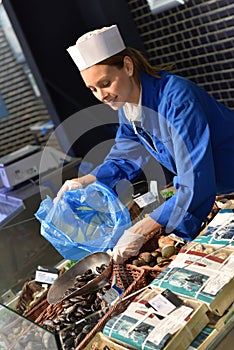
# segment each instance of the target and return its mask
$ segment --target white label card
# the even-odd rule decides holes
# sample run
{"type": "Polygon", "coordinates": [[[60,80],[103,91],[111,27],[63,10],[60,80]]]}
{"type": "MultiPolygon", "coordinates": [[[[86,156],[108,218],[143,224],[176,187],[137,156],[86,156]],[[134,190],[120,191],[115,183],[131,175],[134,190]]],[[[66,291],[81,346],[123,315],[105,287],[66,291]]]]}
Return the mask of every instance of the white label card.
{"type": "Polygon", "coordinates": [[[58,278],[58,274],[54,273],[47,272],[43,271],[38,271],[38,270],[36,271],[35,280],[37,282],[49,284],[53,284],[54,281],[58,278]]]}
{"type": "Polygon", "coordinates": [[[172,303],[165,297],[161,294],[158,294],[148,302],[160,315],[165,316],[169,314],[171,312],[177,307],[172,303]]]}
{"type": "Polygon", "coordinates": [[[134,200],[138,205],[141,209],[142,208],[156,201],[158,199],[152,194],[154,193],[148,192],[146,193],[141,196],[134,199],[134,200]]]}

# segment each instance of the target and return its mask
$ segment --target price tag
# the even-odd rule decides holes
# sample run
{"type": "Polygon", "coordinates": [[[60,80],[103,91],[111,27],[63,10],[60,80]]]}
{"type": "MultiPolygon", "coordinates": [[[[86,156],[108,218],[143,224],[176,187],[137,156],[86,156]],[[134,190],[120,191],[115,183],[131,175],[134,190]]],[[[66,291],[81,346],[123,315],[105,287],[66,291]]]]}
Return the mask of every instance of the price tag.
{"type": "Polygon", "coordinates": [[[148,192],[144,194],[134,199],[134,200],[138,205],[141,209],[142,208],[156,201],[157,199],[153,194],[152,192],[148,192]]]}
{"type": "Polygon", "coordinates": [[[123,290],[121,289],[115,285],[114,285],[104,294],[103,299],[107,302],[109,306],[113,305],[119,298],[123,292],[123,290]]]}
{"type": "Polygon", "coordinates": [[[159,315],[164,316],[168,315],[169,314],[184,302],[179,298],[178,298],[176,294],[172,293],[170,290],[166,290],[160,294],[157,295],[148,302],[156,311],[159,315]]]}
{"type": "Polygon", "coordinates": [[[36,272],[35,278],[35,282],[42,285],[45,284],[53,284],[53,283],[58,277],[58,269],[55,268],[38,266],[36,272]]]}

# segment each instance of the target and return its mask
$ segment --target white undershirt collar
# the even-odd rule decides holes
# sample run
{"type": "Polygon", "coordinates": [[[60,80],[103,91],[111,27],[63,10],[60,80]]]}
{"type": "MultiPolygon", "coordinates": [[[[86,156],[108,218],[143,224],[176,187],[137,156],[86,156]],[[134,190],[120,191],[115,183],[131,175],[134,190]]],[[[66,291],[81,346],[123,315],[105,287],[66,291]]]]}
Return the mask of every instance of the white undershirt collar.
{"type": "Polygon", "coordinates": [[[134,105],[136,104],[126,102],[123,107],[124,111],[124,112],[126,116],[129,121],[134,122],[136,121],[141,122],[142,118],[142,108],[141,104],[142,100],[142,91],[140,91],[140,95],[139,100],[137,105],[134,105]]]}

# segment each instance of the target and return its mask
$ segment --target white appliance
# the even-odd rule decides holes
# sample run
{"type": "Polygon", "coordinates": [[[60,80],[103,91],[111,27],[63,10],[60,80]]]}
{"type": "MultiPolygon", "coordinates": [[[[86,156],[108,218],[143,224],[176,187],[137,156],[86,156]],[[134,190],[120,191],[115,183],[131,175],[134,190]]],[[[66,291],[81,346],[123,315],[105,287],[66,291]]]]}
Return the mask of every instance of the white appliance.
{"type": "Polygon", "coordinates": [[[1,158],[0,159],[0,177],[2,186],[9,188],[13,188],[13,187],[37,176],[58,168],[62,166],[65,159],[70,162],[71,158],[65,155],[65,154],[51,147],[42,148],[41,146],[28,145],[1,158]]]}

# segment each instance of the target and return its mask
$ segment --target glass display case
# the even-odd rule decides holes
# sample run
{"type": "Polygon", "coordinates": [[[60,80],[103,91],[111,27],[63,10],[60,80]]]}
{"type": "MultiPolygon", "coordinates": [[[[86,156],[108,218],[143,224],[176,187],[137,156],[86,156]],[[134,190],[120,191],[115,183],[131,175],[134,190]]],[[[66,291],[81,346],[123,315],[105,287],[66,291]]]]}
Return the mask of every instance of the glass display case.
{"type": "Polygon", "coordinates": [[[0,350],[61,350],[62,347],[59,334],[52,333],[29,320],[27,319],[8,307],[0,303],[0,350]]]}
{"type": "Polygon", "coordinates": [[[73,310],[71,310],[70,314],[67,312],[62,314],[53,320],[44,318],[45,328],[18,313],[14,310],[3,304],[0,304],[0,350],[66,350],[75,349],[85,337],[89,337],[89,333],[104,315],[106,310],[103,309],[89,314],[79,319],[79,317],[75,317],[73,310]]]}

